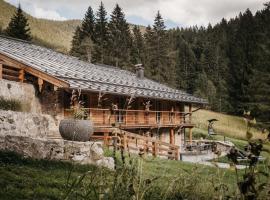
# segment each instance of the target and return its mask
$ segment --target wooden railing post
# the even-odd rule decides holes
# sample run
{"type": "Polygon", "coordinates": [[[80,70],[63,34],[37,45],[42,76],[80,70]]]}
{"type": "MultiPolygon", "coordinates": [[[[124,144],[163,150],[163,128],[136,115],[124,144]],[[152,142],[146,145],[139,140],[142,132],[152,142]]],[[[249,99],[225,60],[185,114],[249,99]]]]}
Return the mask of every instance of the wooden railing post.
{"type": "Polygon", "coordinates": [[[108,138],[109,134],[108,132],[104,132],[104,146],[109,146],[109,142],[108,138]]]}
{"type": "Polygon", "coordinates": [[[179,148],[176,148],[175,151],[175,160],[179,160],[180,155],[180,151],[179,148]]]}
{"type": "Polygon", "coordinates": [[[126,150],[127,148],[127,141],[128,143],[127,138],[127,136],[124,132],[123,139],[123,149],[126,150]]]}
{"type": "Polygon", "coordinates": [[[155,142],[152,142],[152,155],[155,157],[157,157],[158,154],[157,141],[153,141],[155,142]]]}

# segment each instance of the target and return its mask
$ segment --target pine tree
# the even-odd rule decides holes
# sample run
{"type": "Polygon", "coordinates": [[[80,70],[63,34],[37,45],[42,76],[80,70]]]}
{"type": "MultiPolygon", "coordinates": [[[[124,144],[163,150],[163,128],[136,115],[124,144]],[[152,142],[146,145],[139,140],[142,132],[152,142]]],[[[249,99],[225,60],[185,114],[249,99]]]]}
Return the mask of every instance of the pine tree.
{"type": "Polygon", "coordinates": [[[146,39],[148,59],[148,64],[150,69],[151,77],[156,80],[160,82],[171,82],[175,81],[171,78],[175,72],[175,69],[172,68],[168,55],[168,41],[166,35],[165,27],[163,18],[161,16],[159,10],[155,18],[153,27],[152,31],[151,29],[146,32],[146,39]]]}
{"type": "Polygon", "coordinates": [[[29,41],[32,39],[31,36],[30,28],[28,23],[28,19],[25,17],[21,8],[20,3],[15,14],[11,19],[5,31],[5,34],[8,36],[20,39],[29,41]]]}
{"type": "Polygon", "coordinates": [[[73,37],[71,51],[70,49],[70,54],[88,62],[92,62],[93,53],[94,49],[94,43],[95,39],[94,35],[95,27],[95,19],[92,8],[89,5],[89,7],[82,22],[82,23],[81,27],[77,27],[73,37]]]}
{"type": "Polygon", "coordinates": [[[81,31],[80,26],[77,26],[73,36],[71,48],[70,53],[70,55],[80,58],[81,54],[82,54],[80,44],[81,46],[81,31]]]}
{"type": "Polygon", "coordinates": [[[209,104],[209,105],[213,105],[216,100],[216,88],[213,83],[207,76],[207,75],[204,70],[198,75],[198,79],[196,81],[196,92],[195,90],[194,95],[202,97],[208,100],[209,104]]]}
{"type": "Polygon", "coordinates": [[[193,92],[194,85],[194,81],[196,58],[189,44],[183,39],[182,39],[181,35],[178,35],[176,39],[176,45],[177,55],[176,59],[177,79],[177,88],[182,89],[191,93],[193,92]]]}
{"type": "Polygon", "coordinates": [[[122,67],[120,68],[128,69],[130,65],[130,61],[131,39],[131,34],[130,32],[128,23],[126,22],[125,15],[121,8],[120,8],[118,4],[117,3],[111,15],[111,19],[109,23],[109,46],[111,58],[112,58],[111,63],[117,67],[122,67]]]}
{"type": "Polygon", "coordinates": [[[140,30],[139,26],[134,26],[133,29],[132,46],[131,54],[132,62],[133,64],[137,64],[140,63],[145,64],[144,61],[145,61],[144,57],[144,47],[145,49],[144,39],[140,30]]]}
{"type": "Polygon", "coordinates": [[[107,13],[102,2],[101,3],[98,10],[96,14],[96,18],[95,37],[95,43],[96,41],[95,50],[95,55],[94,55],[96,62],[98,62],[102,63],[107,62],[106,58],[108,53],[107,51],[108,45],[108,26],[107,19],[106,17],[107,13]]]}
{"type": "Polygon", "coordinates": [[[144,61],[145,74],[147,77],[151,77],[152,79],[151,66],[151,58],[153,57],[152,53],[152,49],[153,43],[152,45],[153,39],[152,41],[153,35],[153,31],[150,25],[149,24],[146,28],[144,35],[145,51],[145,63],[144,61]]]}
{"type": "Polygon", "coordinates": [[[248,102],[250,101],[250,94],[248,93],[248,89],[251,85],[251,79],[255,65],[257,47],[256,42],[255,25],[252,13],[248,10],[242,15],[240,12],[238,29],[236,31],[233,39],[230,45],[230,79],[229,84],[230,82],[230,96],[233,107],[236,113],[241,114],[245,110],[249,110],[248,102]]]}

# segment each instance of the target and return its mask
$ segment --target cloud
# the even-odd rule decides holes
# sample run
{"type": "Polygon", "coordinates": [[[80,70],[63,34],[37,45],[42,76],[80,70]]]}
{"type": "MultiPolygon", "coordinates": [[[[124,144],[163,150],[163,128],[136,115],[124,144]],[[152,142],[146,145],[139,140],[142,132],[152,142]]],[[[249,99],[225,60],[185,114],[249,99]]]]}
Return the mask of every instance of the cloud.
{"type": "Polygon", "coordinates": [[[58,20],[63,21],[61,20],[66,20],[67,18],[60,16],[60,14],[55,11],[51,10],[46,10],[42,8],[35,6],[34,7],[34,8],[32,12],[33,15],[38,18],[42,18],[49,19],[58,20]]]}
{"type": "MultiPolygon", "coordinates": [[[[204,25],[205,26],[209,23],[214,24],[220,21],[223,17],[227,19],[237,16],[240,12],[244,12],[248,7],[253,13],[263,8],[263,3],[267,0],[134,0],[102,0],[109,15],[117,2],[123,9],[129,22],[134,23],[140,23],[144,25],[152,24],[157,11],[160,10],[165,22],[171,22],[166,25],[169,27],[177,25],[180,26],[204,25]]],[[[40,15],[39,17],[43,17],[57,19],[61,19],[65,18],[70,19],[82,19],[88,6],[92,6],[95,11],[100,4],[100,0],[93,0],[89,1],[81,0],[34,0],[5,0],[16,5],[20,1],[23,7],[26,11],[35,16],[40,15]],[[29,7],[36,7],[40,9],[39,12],[35,12],[35,9],[29,9],[29,7]]]]}

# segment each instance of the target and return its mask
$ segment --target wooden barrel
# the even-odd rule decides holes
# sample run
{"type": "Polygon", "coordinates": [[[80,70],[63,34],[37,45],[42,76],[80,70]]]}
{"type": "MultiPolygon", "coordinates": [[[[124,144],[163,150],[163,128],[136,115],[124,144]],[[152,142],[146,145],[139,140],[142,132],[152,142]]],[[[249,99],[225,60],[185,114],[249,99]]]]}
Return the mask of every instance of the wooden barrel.
{"type": "Polygon", "coordinates": [[[67,119],[63,119],[65,120],[61,120],[59,126],[59,131],[64,140],[68,140],[77,141],[81,141],[86,142],[84,141],[89,141],[90,137],[93,133],[94,128],[93,126],[93,122],[89,120],[85,120],[67,119]]]}

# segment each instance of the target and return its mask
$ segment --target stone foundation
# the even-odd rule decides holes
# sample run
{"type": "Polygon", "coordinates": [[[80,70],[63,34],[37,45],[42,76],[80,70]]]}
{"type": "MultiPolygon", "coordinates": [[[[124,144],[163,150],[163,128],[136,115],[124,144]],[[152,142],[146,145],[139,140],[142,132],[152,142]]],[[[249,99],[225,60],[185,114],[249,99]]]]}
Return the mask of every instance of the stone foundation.
{"type": "Polygon", "coordinates": [[[112,158],[104,157],[101,143],[91,142],[80,142],[63,140],[59,133],[58,127],[52,116],[30,113],[7,111],[0,110],[0,150],[14,151],[24,156],[39,159],[68,160],[83,164],[93,164],[107,167],[113,170],[114,166],[114,162],[112,158]]]}
{"type": "Polygon", "coordinates": [[[24,156],[25,157],[29,157],[39,159],[64,160],[68,160],[73,161],[77,163],[84,164],[94,164],[112,169],[114,169],[114,160],[108,157],[104,157],[102,147],[100,143],[92,142],[82,142],[68,141],[61,139],[54,139],[34,138],[22,136],[17,136],[5,135],[7,136],[0,135],[0,150],[6,150],[15,152],[24,156]]]}
{"type": "Polygon", "coordinates": [[[45,138],[49,136],[49,135],[60,136],[58,129],[58,127],[55,122],[53,118],[49,115],[44,115],[33,113],[17,112],[0,110],[0,135],[24,136],[26,136],[34,138],[45,138]]]}

